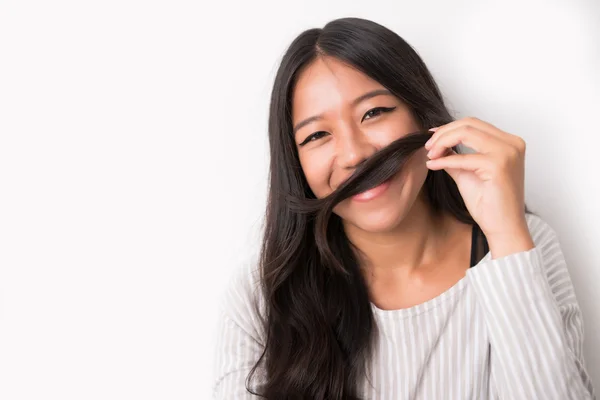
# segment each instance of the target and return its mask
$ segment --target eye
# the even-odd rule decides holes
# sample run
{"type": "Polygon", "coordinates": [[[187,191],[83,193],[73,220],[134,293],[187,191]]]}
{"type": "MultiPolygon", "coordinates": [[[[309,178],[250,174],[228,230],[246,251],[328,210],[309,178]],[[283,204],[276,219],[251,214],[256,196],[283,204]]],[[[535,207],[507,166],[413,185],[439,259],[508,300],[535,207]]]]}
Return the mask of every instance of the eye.
{"type": "Polygon", "coordinates": [[[303,146],[309,142],[312,141],[320,139],[320,138],[329,133],[322,131],[318,131],[320,132],[316,132],[308,136],[303,142],[299,144],[299,146],[303,146]]]}
{"type": "Polygon", "coordinates": [[[382,113],[393,111],[396,107],[377,107],[368,111],[365,114],[362,119],[361,122],[365,120],[366,119],[370,119],[382,113]]]}

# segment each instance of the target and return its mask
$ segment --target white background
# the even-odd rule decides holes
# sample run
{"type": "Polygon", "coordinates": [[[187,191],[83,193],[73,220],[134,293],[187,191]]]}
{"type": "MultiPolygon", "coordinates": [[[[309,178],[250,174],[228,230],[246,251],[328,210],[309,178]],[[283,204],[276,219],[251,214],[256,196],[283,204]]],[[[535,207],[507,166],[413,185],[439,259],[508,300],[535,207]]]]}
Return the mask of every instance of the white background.
{"type": "Polygon", "coordinates": [[[125,0],[36,2],[22,0],[0,2],[0,399],[209,399],[216,303],[231,272],[251,253],[256,253],[266,192],[268,100],[274,73],[287,44],[300,32],[341,16],[368,17],[393,29],[415,47],[431,69],[457,118],[473,115],[527,140],[526,202],[558,231],[584,316],[586,332],[585,352],[589,371],[600,390],[600,196],[598,144],[600,107],[600,10],[598,1],[346,1],[137,1],[125,0]]]}

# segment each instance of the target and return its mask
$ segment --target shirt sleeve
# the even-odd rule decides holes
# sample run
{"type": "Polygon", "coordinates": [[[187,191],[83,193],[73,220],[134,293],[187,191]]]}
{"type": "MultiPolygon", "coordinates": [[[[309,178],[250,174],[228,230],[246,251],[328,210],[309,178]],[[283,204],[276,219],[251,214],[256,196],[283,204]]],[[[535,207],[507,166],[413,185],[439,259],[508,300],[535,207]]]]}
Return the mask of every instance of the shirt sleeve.
{"type": "MultiPolygon", "coordinates": [[[[248,375],[260,357],[264,349],[263,338],[261,331],[260,315],[256,307],[257,303],[253,284],[245,268],[234,275],[221,300],[217,333],[216,347],[213,356],[213,399],[218,400],[224,399],[231,400],[253,400],[259,398],[248,391],[246,387],[248,375]]],[[[254,389],[264,373],[261,363],[256,371],[255,378],[251,383],[250,388],[254,389]]]]}
{"type": "Polygon", "coordinates": [[[475,291],[478,303],[482,308],[491,344],[491,372],[499,398],[504,399],[584,400],[596,398],[584,361],[583,350],[583,325],[581,313],[558,239],[554,230],[539,217],[529,216],[528,223],[535,247],[528,251],[517,253],[493,260],[489,259],[472,268],[467,272],[469,281],[475,291]]]}

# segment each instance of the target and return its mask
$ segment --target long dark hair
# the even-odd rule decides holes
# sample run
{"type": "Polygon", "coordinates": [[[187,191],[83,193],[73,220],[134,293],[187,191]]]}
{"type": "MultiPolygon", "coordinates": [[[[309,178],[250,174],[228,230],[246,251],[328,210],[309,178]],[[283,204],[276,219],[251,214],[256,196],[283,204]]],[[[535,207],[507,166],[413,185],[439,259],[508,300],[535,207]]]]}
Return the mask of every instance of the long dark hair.
{"type": "MultiPolygon", "coordinates": [[[[246,383],[247,390],[268,399],[360,399],[359,383],[367,374],[367,362],[373,353],[376,327],[367,289],[355,250],[345,234],[341,219],[331,212],[334,205],[345,198],[381,183],[397,172],[412,152],[422,147],[430,134],[425,129],[446,124],[454,120],[444,103],[441,93],[427,67],[413,48],[394,32],[374,22],[357,18],[342,18],[330,22],[321,29],[306,30],[295,39],[285,53],[276,76],[271,97],[269,124],[270,162],[269,189],[260,264],[262,288],[265,300],[265,327],[266,339],[264,351],[252,370],[246,383]],[[422,130],[396,141],[372,157],[328,198],[316,200],[303,174],[292,134],[291,97],[298,74],[319,56],[334,57],[352,66],[381,84],[407,105],[422,130]],[[265,375],[259,387],[250,388],[252,379],[263,362],[265,375]]],[[[436,213],[449,213],[462,222],[475,225],[453,180],[444,170],[428,172],[423,189],[426,198],[436,213]]]]}

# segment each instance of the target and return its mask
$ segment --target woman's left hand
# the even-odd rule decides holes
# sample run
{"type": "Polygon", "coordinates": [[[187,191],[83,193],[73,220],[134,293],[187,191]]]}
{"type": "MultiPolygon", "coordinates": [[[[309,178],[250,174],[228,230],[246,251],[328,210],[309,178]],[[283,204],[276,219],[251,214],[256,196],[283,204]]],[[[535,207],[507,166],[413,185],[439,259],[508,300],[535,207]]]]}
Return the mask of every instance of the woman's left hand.
{"type": "Polygon", "coordinates": [[[524,169],[526,144],[522,138],[505,132],[488,123],[475,118],[469,117],[438,127],[432,137],[424,147],[429,150],[427,166],[432,170],[444,169],[455,181],[468,210],[487,238],[493,254],[493,242],[498,244],[496,258],[521,249],[521,247],[533,247],[525,217],[524,204],[524,169]],[[458,154],[451,149],[461,143],[477,152],[472,154],[458,154]]]}

